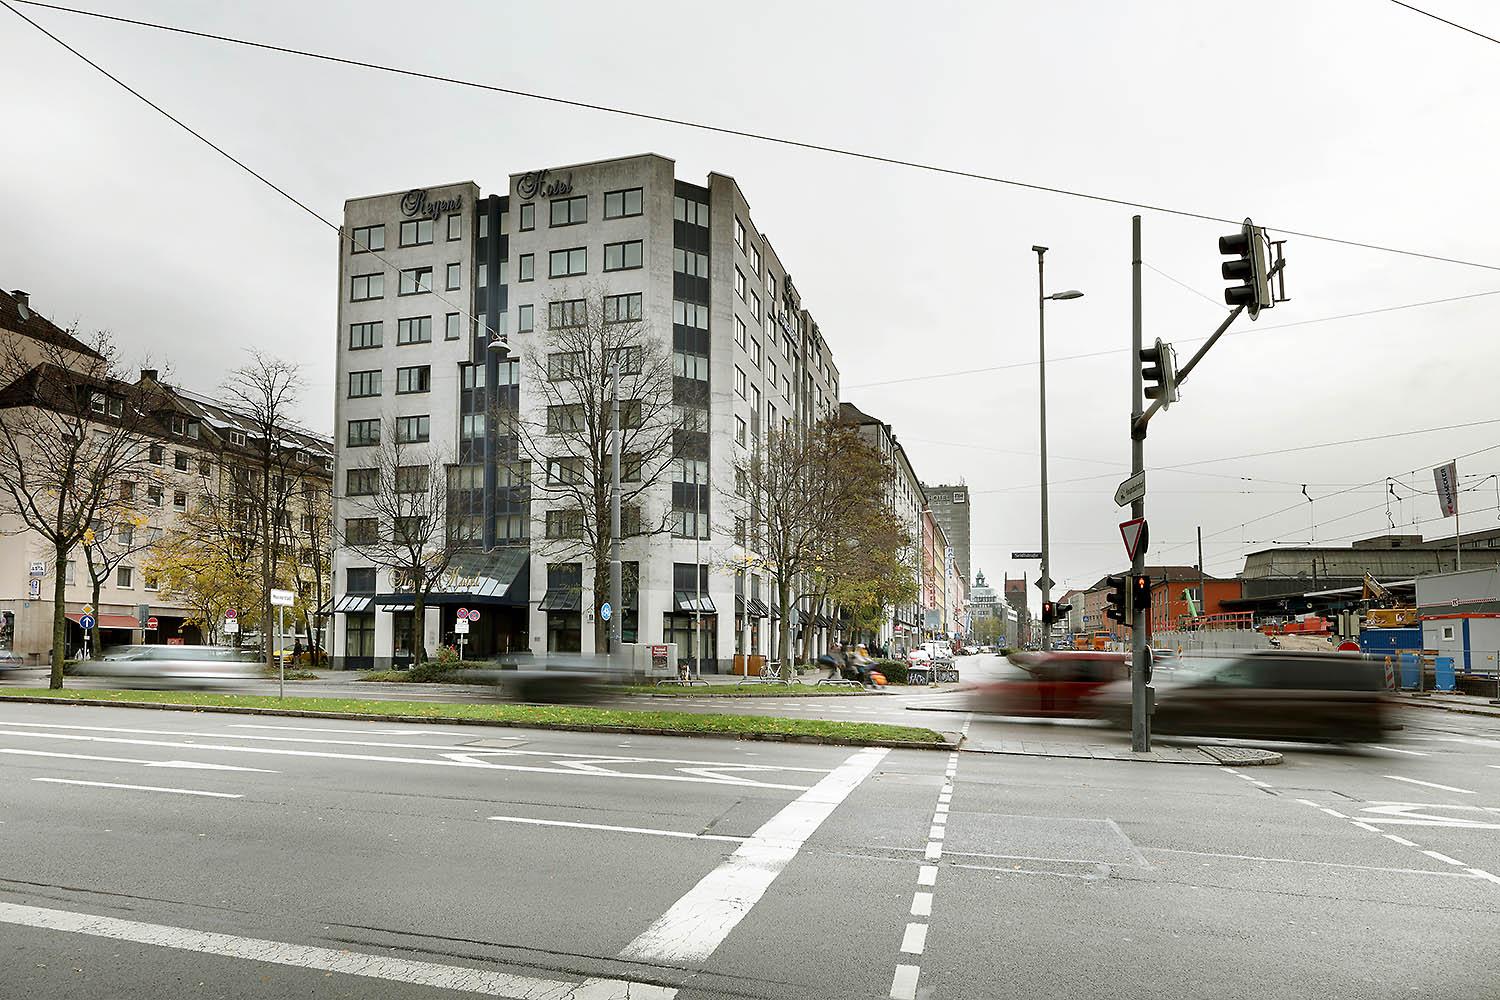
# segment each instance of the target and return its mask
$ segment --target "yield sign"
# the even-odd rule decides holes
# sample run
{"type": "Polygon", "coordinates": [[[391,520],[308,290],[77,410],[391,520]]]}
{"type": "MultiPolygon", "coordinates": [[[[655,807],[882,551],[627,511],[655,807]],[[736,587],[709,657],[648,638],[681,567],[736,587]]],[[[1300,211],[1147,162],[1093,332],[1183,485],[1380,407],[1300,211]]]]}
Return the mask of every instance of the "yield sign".
{"type": "Polygon", "coordinates": [[[1134,560],[1138,551],[1143,551],[1147,545],[1147,522],[1143,517],[1123,522],[1119,525],[1128,558],[1134,560]]]}

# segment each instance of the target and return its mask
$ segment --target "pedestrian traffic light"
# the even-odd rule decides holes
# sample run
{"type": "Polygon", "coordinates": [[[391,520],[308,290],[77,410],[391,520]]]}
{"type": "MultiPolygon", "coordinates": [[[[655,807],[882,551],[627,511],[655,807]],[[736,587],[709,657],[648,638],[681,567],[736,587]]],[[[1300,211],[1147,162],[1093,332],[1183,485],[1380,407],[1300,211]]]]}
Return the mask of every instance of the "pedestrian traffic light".
{"type": "Polygon", "coordinates": [[[1142,574],[1134,574],[1130,579],[1132,612],[1149,612],[1151,604],[1151,580],[1149,576],[1142,574]]]}
{"type": "Polygon", "coordinates": [[[1129,579],[1126,575],[1107,576],[1108,591],[1106,595],[1106,606],[1105,615],[1109,619],[1128,626],[1130,622],[1130,600],[1129,579]]]}
{"type": "Polygon", "coordinates": [[[1041,621],[1044,626],[1050,626],[1055,620],[1055,606],[1053,602],[1047,601],[1043,601],[1041,609],[1041,621]]]}
{"type": "Polygon", "coordinates": [[[1177,384],[1176,357],[1174,348],[1158,338],[1154,346],[1140,350],[1140,360],[1146,366],[1142,370],[1142,378],[1145,385],[1144,394],[1147,399],[1160,400],[1164,409],[1179,399],[1177,384]]]}
{"type": "Polygon", "coordinates": [[[1225,289],[1224,297],[1229,306],[1245,306],[1252,320],[1256,319],[1261,308],[1272,308],[1273,300],[1269,278],[1264,233],[1247,217],[1240,233],[1219,237],[1219,253],[1236,258],[1221,263],[1221,274],[1225,280],[1240,282],[1225,289]]]}

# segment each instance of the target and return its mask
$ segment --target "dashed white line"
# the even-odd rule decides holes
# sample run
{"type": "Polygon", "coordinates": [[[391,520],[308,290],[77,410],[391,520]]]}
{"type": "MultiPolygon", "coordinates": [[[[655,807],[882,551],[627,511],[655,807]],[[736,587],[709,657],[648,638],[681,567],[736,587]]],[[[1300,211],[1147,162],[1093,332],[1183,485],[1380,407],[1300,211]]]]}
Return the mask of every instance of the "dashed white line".
{"type": "Polygon", "coordinates": [[[924,857],[928,860],[936,860],[940,859],[942,852],[942,845],[940,842],[930,841],[926,846],[924,857]]]}
{"type": "Polygon", "coordinates": [[[1356,820],[1352,820],[1353,825],[1370,832],[1380,833],[1381,831],[1376,827],[1362,821],[1356,820]]]}
{"type": "Polygon", "coordinates": [[[1378,749],[1385,750],[1389,752],[1394,752],[1402,754],[1422,756],[1430,755],[1428,752],[1421,752],[1380,745],[1371,745],[1378,749]]]}
{"type": "Polygon", "coordinates": [[[904,953],[921,955],[924,951],[928,925],[924,923],[917,923],[913,922],[906,925],[900,950],[904,953]]]}
{"type": "Polygon", "coordinates": [[[936,881],[938,870],[937,866],[929,865],[922,865],[919,867],[918,884],[922,886],[934,886],[936,881]]]}
{"type": "Polygon", "coordinates": [[[1331,816],[1342,819],[1349,819],[1346,815],[1328,807],[1318,807],[1320,811],[1331,816]]]}
{"type": "Polygon", "coordinates": [[[915,1000],[919,971],[919,966],[899,964],[895,967],[895,972],[891,989],[889,995],[893,1000],[915,1000]]]}
{"type": "Polygon", "coordinates": [[[911,916],[930,916],[932,912],[933,892],[915,892],[910,911],[911,916]]]}
{"type": "Polygon", "coordinates": [[[489,820],[516,824],[642,834],[684,839],[744,843],[748,838],[736,836],[695,833],[651,828],[641,828],[570,821],[550,820],[527,817],[503,816],[489,816],[489,820]]]}
{"type": "Polygon", "coordinates": [[[1468,794],[1477,794],[1472,790],[1470,790],[1448,785],[1395,775],[1384,775],[1389,779],[1444,790],[1457,793],[1468,794]]]}
{"type": "Polygon", "coordinates": [[[1500,885],[1500,877],[1485,870],[1474,868],[1465,868],[1467,872],[1478,877],[1488,880],[1500,885]]]}
{"type": "Polygon", "coordinates": [[[1432,858],[1457,867],[1466,867],[1464,862],[1459,861],[1451,857],[1436,851],[1430,850],[1421,850],[1423,854],[1432,858]]]}
{"type": "Polygon", "coordinates": [[[1415,848],[1419,846],[1416,843],[1394,834],[1385,833],[1381,834],[1388,839],[1405,846],[1415,848]]]}
{"type": "Polygon", "coordinates": [[[931,826],[929,833],[929,839],[933,841],[941,841],[945,835],[945,828],[941,826],[931,826]]]}
{"type": "Polygon", "coordinates": [[[1318,804],[1313,801],[1299,798],[1296,801],[1302,804],[1312,807],[1317,808],[1318,804]]]}
{"type": "Polygon", "coordinates": [[[244,796],[237,794],[156,786],[152,786],[44,777],[36,777],[32,781],[79,786],[98,787],[125,790],[137,790],[195,796],[237,799],[244,796]]]}

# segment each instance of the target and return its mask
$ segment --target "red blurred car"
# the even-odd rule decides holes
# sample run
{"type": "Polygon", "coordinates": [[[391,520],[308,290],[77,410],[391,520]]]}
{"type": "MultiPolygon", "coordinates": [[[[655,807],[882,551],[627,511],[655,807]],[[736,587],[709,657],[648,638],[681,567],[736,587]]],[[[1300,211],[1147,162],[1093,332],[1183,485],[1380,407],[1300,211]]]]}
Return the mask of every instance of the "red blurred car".
{"type": "Polygon", "coordinates": [[[1062,651],[1017,653],[1009,656],[1009,662],[1025,671],[1030,676],[979,684],[969,689],[974,710],[1000,715],[1041,717],[1093,718],[1100,715],[1089,699],[1093,693],[1108,684],[1126,678],[1129,672],[1127,655],[1122,653],[1066,650],[1062,651]]]}

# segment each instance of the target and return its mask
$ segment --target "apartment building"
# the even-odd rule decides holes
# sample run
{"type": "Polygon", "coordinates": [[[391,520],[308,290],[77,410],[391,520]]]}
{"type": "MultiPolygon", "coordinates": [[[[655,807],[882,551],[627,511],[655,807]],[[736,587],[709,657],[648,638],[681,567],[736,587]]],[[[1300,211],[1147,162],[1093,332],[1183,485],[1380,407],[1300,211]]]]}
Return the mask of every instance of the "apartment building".
{"type": "Polygon", "coordinates": [[[952,485],[931,485],[923,487],[930,508],[934,517],[942,527],[949,544],[954,550],[955,567],[957,575],[966,581],[971,579],[970,570],[971,507],[969,490],[965,484],[952,485]]]}
{"type": "MultiPolygon", "coordinates": [[[[455,640],[456,609],[480,611],[465,637],[472,656],[597,652],[595,617],[607,595],[594,592],[594,566],[579,551],[577,513],[539,484],[563,472],[521,446],[515,427],[554,423],[543,382],[567,379],[574,359],[544,355],[554,331],[587,322],[597,308],[607,320],[634,323],[673,360],[670,475],[637,498],[630,525],[668,525],[661,534],[624,534],[623,638],[627,642],[676,642],[681,656],[694,649],[705,670],[726,669],[733,653],[773,654],[775,606],[768,577],[736,534],[730,495],[736,460],[770,435],[838,413],[839,375],[831,349],[734,178],[713,172],[701,184],[677,179],[672,159],[645,154],[512,174],[503,193],[486,194],[471,180],[354,199],[346,203],[339,280],[336,520],[364,532],[395,530],[371,521],[361,495],[385,435],[439,456],[448,468],[447,518],[463,549],[417,623],[409,586],[344,540],[335,551],[335,656],[346,667],[384,665],[455,640]]],[[[793,607],[784,611],[825,645],[831,622],[793,607]]],[[[567,434],[567,412],[557,413],[557,434],[567,434]]]]}

